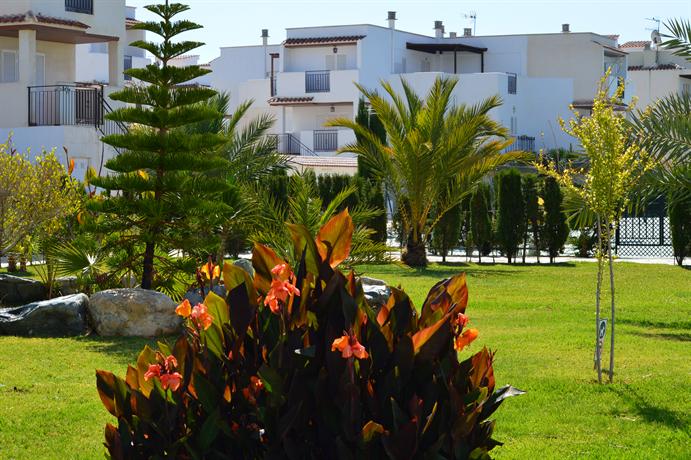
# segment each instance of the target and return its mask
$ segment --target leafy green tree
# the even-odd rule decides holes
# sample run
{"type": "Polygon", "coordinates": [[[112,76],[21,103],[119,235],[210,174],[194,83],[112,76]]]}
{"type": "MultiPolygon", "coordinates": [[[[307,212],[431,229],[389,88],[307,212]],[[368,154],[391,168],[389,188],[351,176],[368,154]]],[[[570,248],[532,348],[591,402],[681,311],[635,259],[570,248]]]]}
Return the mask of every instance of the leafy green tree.
{"type": "Polygon", "coordinates": [[[525,263],[525,258],[526,246],[530,229],[538,263],[540,262],[540,254],[539,237],[541,216],[537,183],[537,176],[533,174],[528,174],[523,176],[522,180],[523,188],[523,192],[525,203],[525,230],[523,254],[523,263],[525,263]]]}
{"type": "Polygon", "coordinates": [[[525,220],[525,206],[521,182],[521,176],[517,169],[510,169],[502,172],[499,176],[497,231],[498,241],[507,257],[509,263],[515,262],[515,258],[518,252],[519,245],[524,236],[525,220]]]}
{"type": "Polygon", "coordinates": [[[597,254],[598,264],[596,299],[596,366],[600,383],[602,378],[601,355],[598,334],[600,318],[601,286],[605,262],[609,268],[611,310],[610,321],[611,326],[609,362],[609,381],[613,382],[614,368],[615,315],[615,297],[614,270],[612,258],[612,238],[622,214],[630,202],[630,193],[650,166],[644,150],[634,139],[633,128],[625,120],[624,113],[615,111],[615,107],[621,104],[624,89],[623,85],[617,88],[612,96],[609,95],[606,82],[610,74],[608,70],[601,81],[589,116],[583,116],[577,112],[567,125],[564,121],[560,120],[563,130],[578,139],[588,160],[588,169],[567,169],[560,173],[538,164],[543,172],[550,175],[581,198],[587,208],[597,216],[598,250],[597,254]]]}
{"type": "Polygon", "coordinates": [[[103,141],[121,150],[120,154],[108,161],[105,166],[115,174],[93,179],[92,184],[111,192],[105,199],[91,201],[90,208],[108,217],[101,220],[100,231],[109,234],[121,234],[130,240],[119,244],[132,244],[132,241],[143,244],[141,288],[148,289],[154,288],[154,262],[168,264],[169,259],[157,256],[157,248],[167,251],[188,247],[194,216],[223,212],[224,204],[217,197],[226,187],[225,180],[214,178],[211,173],[225,167],[227,162],[213,153],[226,141],[221,135],[188,133],[183,127],[220,118],[218,111],[200,103],[214,96],[214,90],[181,84],[210,72],[197,66],[177,67],[169,65],[170,60],[189,52],[203,44],[192,41],[173,42],[173,38],[185,32],[202,27],[187,20],[174,21],[173,17],[190,9],[185,4],[167,3],[147,6],[149,11],[159,17],[160,21],[148,21],[135,24],[133,28],[149,32],[161,38],[161,43],[138,41],[131,44],[152,54],[158,63],[141,68],[126,70],[127,74],[148,84],[128,87],[111,95],[112,99],[131,104],[109,114],[107,118],[131,126],[127,133],[104,136],[103,141]]]}
{"type": "Polygon", "coordinates": [[[563,194],[557,180],[548,176],[544,181],[543,195],[545,214],[545,221],[543,235],[544,244],[549,254],[550,263],[554,263],[555,259],[563,248],[567,240],[569,232],[566,215],[563,209],[563,194]]]}
{"type": "Polygon", "coordinates": [[[426,244],[439,220],[463,199],[482,178],[500,166],[525,157],[523,152],[501,153],[510,143],[507,130],[490,117],[489,112],[501,105],[501,99],[493,96],[473,106],[453,105],[453,92],[458,80],[450,78],[437,77],[425,99],[417,95],[410,85],[402,78],[403,95],[397,94],[389,82],[381,83],[388,97],[384,97],[359,85],[358,87],[380,119],[387,133],[387,145],[383,143],[376,133],[350,119],[331,119],[327,125],[351,128],[362,141],[341,147],[340,152],[353,152],[365,159],[375,175],[383,181],[391,193],[400,213],[404,231],[407,237],[401,261],[411,266],[423,266],[427,265],[426,244]]]}
{"type": "Polygon", "coordinates": [[[490,254],[492,247],[492,217],[490,205],[491,199],[490,188],[488,184],[479,183],[471,197],[470,208],[470,214],[472,239],[478,251],[478,260],[481,264],[482,257],[490,254]]]}

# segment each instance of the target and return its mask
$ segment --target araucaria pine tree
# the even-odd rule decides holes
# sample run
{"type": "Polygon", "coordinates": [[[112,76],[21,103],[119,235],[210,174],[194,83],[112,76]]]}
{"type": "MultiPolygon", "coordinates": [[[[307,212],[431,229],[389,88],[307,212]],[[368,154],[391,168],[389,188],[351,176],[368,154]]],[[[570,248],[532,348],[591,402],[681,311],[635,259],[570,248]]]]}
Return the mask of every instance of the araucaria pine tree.
{"type": "Polygon", "coordinates": [[[525,207],[521,183],[521,174],[515,169],[510,169],[500,174],[499,179],[497,231],[497,236],[500,244],[507,258],[509,263],[515,260],[519,245],[523,238],[524,234],[524,211],[525,207]]]}
{"type": "Polygon", "coordinates": [[[182,128],[188,125],[218,118],[218,112],[210,106],[198,104],[215,95],[214,90],[182,84],[210,72],[197,66],[177,67],[169,65],[170,60],[199,47],[202,43],[191,41],[174,42],[173,38],[185,32],[202,27],[187,20],[173,21],[173,17],[189,9],[186,5],[166,1],[165,4],[145,6],[148,10],[158,16],[161,20],[138,23],[133,28],[153,33],[161,38],[160,43],[137,41],[130,45],[152,53],[157,62],[143,68],[126,70],[127,74],[147,85],[127,87],[111,95],[112,99],[130,104],[111,113],[106,117],[130,127],[126,133],[104,136],[103,141],[120,150],[120,154],[108,161],[105,166],[115,174],[92,180],[92,184],[111,192],[107,198],[90,203],[90,209],[100,214],[100,230],[107,234],[121,235],[128,240],[121,242],[137,249],[137,263],[141,262],[141,288],[148,289],[154,287],[155,262],[165,263],[166,258],[157,256],[158,250],[168,251],[185,248],[185,234],[189,235],[195,216],[213,212],[223,206],[222,201],[212,199],[224,190],[224,181],[210,179],[209,173],[222,167],[227,163],[216,155],[216,149],[224,142],[220,135],[187,133],[182,128]]]}

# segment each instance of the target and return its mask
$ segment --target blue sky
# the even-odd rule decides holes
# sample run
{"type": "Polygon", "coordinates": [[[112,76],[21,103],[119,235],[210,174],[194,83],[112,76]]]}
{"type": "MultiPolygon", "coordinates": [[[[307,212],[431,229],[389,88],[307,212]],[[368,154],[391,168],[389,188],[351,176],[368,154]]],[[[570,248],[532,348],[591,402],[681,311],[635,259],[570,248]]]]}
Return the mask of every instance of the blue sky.
{"type": "MultiPolygon", "coordinates": [[[[178,0],[191,6],[191,11],[185,16],[204,26],[204,29],[186,34],[185,38],[205,42],[205,46],[196,51],[204,62],[218,56],[220,46],[255,45],[261,43],[260,32],[263,28],[269,29],[271,43],[280,43],[285,37],[285,29],[291,27],[367,23],[386,26],[387,10],[397,11],[397,28],[411,32],[433,35],[432,27],[435,20],[443,20],[447,32],[454,31],[461,33],[463,28],[473,26],[463,15],[475,11],[477,18],[477,35],[559,32],[563,23],[570,23],[572,32],[590,31],[603,34],[620,34],[620,43],[625,41],[649,39],[651,27],[656,25],[644,18],[691,17],[691,0],[626,0],[557,0],[547,1],[491,0],[482,2],[454,1],[372,1],[364,0],[280,1],[258,0],[250,1],[228,0],[178,0]]],[[[153,2],[150,0],[127,0],[127,4],[139,7],[153,2]]],[[[151,13],[138,7],[139,18],[151,18],[151,13]]]]}

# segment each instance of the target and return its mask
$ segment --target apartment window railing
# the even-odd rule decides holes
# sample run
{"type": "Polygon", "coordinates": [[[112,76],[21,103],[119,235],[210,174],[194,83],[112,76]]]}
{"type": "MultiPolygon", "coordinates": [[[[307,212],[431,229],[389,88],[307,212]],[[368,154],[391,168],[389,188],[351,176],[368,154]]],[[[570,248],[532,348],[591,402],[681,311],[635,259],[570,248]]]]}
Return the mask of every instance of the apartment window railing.
{"type": "Polygon", "coordinates": [[[513,137],[514,141],[512,144],[504,150],[504,152],[519,151],[531,152],[535,153],[535,137],[524,135],[513,137]]]}
{"type": "Polygon", "coordinates": [[[103,125],[104,106],[103,101],[103,93],[101,87],[69,85],[50,85],[46,86],[34,86],[28,87],[28,126],[53,126],[76,125],[89,125],[98,126],[103,125]]]}
{"type": "Polygon", "coordinates": [[[337,150],[338,144],[338,130],[315,130],[313,134],[314,136],[314,152],[329,152],[337,150]]]}
{"type": "Polygon", "coordinates": [[[67,11],[88,14],[93,14],[93,0],[65,0],[65,10],[67,11]]]}
{"type": "Polygon", "coordinates": [[[516,94],[517,92],[517,75],[514,73],[509,73],[508,76],[508,93],[511,94],[516,94]]]}
{"type": "Polygon", "coordinates": [[[324,92],[330,92],[330,71],[325,70],[323,71],[305,71],[305,93],[324,92]]]}
{"type": "Polygon", "coordinates": [[[276,151],[281,154],[290,155],[315,155],[313,150],[303,144],[297,137],[290,133],[284,133],[280,134],[269,134],[269,138],[274,140],[276,151]]]}
{"type": "Polygon", "coordinates": [[[269,77],[271,78],[270,83],[270,87],[271,97],[273,97],[277,95],[277,77],[274,75],[273,77],[269,77]]]}

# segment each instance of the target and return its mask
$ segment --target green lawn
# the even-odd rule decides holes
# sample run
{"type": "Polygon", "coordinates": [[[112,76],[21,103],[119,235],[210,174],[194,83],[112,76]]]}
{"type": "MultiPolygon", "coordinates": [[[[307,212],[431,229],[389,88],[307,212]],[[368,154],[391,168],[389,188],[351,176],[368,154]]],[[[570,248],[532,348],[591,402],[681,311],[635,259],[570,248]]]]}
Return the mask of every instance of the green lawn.
{"type": "MultiPolygon", "coordinates": [[[[473,352],[485,345],[497,350],[495,372],[499,386],[508,383],[527,391],[526,395],[506,401],[497,414],[496,437],[507,444],[492,451],[496,458],[688,458],[691,454],[691,284],[691,271],[673,266],[617,264],[618,330],[615,385],[597,385],[592,367],[595,263],[552,266],[513,266],[501,265],[433,266],[420,272],[395,266],[360,267],[365,274],[405,286],[418,307],[434,282],[460,270],[468,271],[470,295],[468,311],[473,326],[480,328],[480,336],[467,353],[473,352]]],[[[146,340],[85,338],[67,339],[23,339],[0,336],[0,459],[103,458],[102,441],[103,425],[111,418],[102,407],[95,390],[94,368],[104,368],[124,374],[127,363],[132,362],[146,340]]]]}

